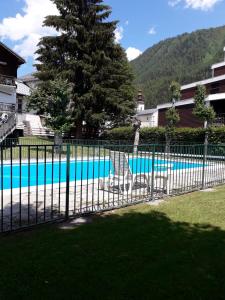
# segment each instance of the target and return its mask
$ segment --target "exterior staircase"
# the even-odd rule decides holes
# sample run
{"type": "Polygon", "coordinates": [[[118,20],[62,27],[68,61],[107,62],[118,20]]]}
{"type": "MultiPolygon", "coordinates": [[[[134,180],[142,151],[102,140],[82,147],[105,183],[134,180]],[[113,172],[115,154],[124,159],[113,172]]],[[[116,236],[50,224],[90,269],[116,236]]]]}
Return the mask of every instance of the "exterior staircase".
{"type": "Polygon", "coordinates": [[[40,116],[32,114],[26,114],[22,115],[18,115],[17,129],[23,129],[24,136],[54,136],[54,132],[51,130],[47,128],[42,125],[40,116]]]}

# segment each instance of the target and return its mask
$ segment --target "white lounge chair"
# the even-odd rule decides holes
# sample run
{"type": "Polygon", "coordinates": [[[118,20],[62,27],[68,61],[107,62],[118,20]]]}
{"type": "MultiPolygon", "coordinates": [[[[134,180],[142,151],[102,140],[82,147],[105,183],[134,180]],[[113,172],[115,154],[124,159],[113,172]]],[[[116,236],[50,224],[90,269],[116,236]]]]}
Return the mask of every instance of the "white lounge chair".
{"type": "Polygon", "coordinates": [[[132,193],[132,191],[135,185],[148,188],[149,186],[148,176],[147,175],[143,173],[133,174],[130,167],[127,154],[123,152],[115,151],[110,151],[110,159],[113,165],[113,173],[110,173],[108,179],[101,179],[100,184],[100,188],[103,189],[108,188],[106,189],[111,190],[118,189],[120,193],[128,193],[128,194],[132,193]]]}

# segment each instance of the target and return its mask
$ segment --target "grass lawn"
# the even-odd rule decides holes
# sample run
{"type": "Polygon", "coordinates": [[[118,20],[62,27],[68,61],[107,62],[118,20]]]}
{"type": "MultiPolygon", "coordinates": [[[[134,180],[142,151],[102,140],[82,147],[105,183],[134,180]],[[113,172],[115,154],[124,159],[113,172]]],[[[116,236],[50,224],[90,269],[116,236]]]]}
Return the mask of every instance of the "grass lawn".
{"type": "MultiPolygon", "coordinates": [[[[37,137],[20,137],[18,140],[20,145],[22,145],[21,150],[21,158],[27,160],[29,153],[31,159],[37,159],[35,158],[44,159],[45,157],[45,149],[46,151],[46,159],[52,159],[52,154],[53,150],[54,140],[45,138],[37,137]],[[27,145],[30,145],[30,154],[28,149],[27,145]]],[[[91,145],[88,147],[84,145],[84,146],[75,145],[71,144],[70,149],[71,157],[75,157],[96,156],[98,160],[99,154],[103,156],[108,155],[108,150],[101,147],[91,145]]],[[[12,147],[12,153],[10,147],[6,147],[2,149],[3,153],[3,160],[10,160],[12,155],[12,160],[19,160],[20,156],[20,152],[19,147],[12,147]]],[[[61,151],[61,158],[65,159],[67,152],[67,146],[63,144],[61,151]]],[[[54,154],[54,158],[58,158],[56,154],[54,154]]]]}
{"type": "Polygon", "coordinates": [[[58,225],[51,225],[37,228],[29,232],[18,233],[0,237],[0,299],[86,299],[90,300],[125,299],[131,300],[152,299],[189,299],[214,300],[225,299],[225,187],[220,187],[214,192],[200,192],[175,198],[158,206],[141,205],[134,207],[120,210],[94,218],[93,223],[81,226],[71,230],[61,230],[58,225]]]}

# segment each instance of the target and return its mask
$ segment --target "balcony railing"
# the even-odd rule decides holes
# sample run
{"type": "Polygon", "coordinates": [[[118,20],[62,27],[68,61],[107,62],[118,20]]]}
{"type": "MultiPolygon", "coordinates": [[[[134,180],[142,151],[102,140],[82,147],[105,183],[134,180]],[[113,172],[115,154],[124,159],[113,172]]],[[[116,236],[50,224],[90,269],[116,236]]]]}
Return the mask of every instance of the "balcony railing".
{"type": "Polygon", "coordinates": [[[15,79],[14,77],[2,75],[0,73],[0,84],[12,86],[15,86],[15,79]]]}
{"type": "Polygon", "coordinates": [[[16,106],[15,104],[1,103],[0,101],[0,112],[15,112],[16,110],[16,106]]]}
{"type": "Polygon", "coordinates": [[[217,114],[215,119],[213,123],[214,126],[221,126],[225,125],[225,113],[221,113],[223,114],[217,114]]]}

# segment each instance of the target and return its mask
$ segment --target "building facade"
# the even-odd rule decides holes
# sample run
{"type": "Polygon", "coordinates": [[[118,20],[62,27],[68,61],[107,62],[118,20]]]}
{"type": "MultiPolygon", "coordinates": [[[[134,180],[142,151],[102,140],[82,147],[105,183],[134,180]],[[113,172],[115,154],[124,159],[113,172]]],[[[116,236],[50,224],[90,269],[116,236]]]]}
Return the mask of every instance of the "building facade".
{"type": "Polygon", "coordinates": [[[31,92],[38,84],[38,80],[31,74],[24,76],[19,79],[17,77],[17,71],[20,66],[25,63],[25,60],[5,45],[0,42],[0,142],[12,134],[15,136],[20,135],[52,136],[54,133],[43,125],[42,117],[33,112],[27,112],[27,96],[29,96],[31,92]],[[7,120],[2,121],[1,118],[3,115],[7,117],[7,120]]]}
{"type": "MultiPolygon", "coordinates": [[[[216,118],[215,125],[225,125],[225,58],[224,61],[216,64],[212,65],[212,77],[204,80],[188,84],[181,87],[181,97],[180,101],[177,101],[175,105],[177,110],[180,115],[180,121],[177,126],[180,127],[194,127],[192,128],[201,127],[204,125],[193,113],[194,105],[194,97],[196,92],[197,86],[202,85],[206,86],[207,94],[206,103],[214,108],[216,114],[216,118]]],[[[172,103],[166,103],[157,106],[158,114],[158,126],[166,126],[166,120],[165,115],[167,110],[171,107],[172,103]]]]}
{"type": "Polygon", "coordinates": [[[0,141],[1,141],[13,132],[16,128],[16,123],[17,101],[17,85],[16,81],[17,77],[17,71],[20,66],[26,61],[13,51],[7,47],[7,46],[0,42],[0,141]],[[8,117],[3,122],[1,118],[3,114],[8,117]]]}

